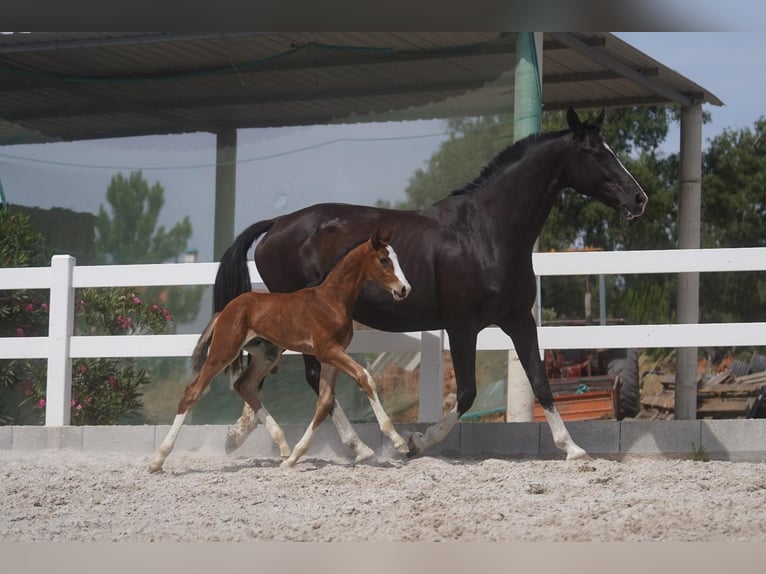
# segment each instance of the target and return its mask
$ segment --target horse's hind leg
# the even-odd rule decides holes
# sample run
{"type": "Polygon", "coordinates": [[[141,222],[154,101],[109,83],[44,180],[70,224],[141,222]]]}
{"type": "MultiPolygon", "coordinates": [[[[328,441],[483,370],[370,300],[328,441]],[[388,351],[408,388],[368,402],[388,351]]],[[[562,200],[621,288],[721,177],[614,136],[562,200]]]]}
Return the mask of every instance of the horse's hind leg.
{"type": "MultiPolygon", "coordinates": [[[[355,454],[355,462],[358,463],[370,458],[374,455],[374,451],[361,440],[348,419],[337,399],[333,395],[333,404],[330,411],[330,417],[339,435],[342,444],[355,454]]],[[[320,385],[325,384],[334,390],[339,370],[335,367],[327,364],[321,365],[315,357],[310,355],[304,355],[304,359],[307,380],[318,396],[320,385]],[[320,383],[320,376],[325,382],[320,383]]]]}
{"type": "Polygon", "coordinates": [[[414,432],[409,438],[410,457],[418,455],[434,445],[443,441],[458,421],[460,416],[471,408],[476,395],[475,369],[476,355],[476,333],[469,331],[461,333],[456,333],[450,330],[448,333],[458,392],[457,403],[454,408],[442,416],[438,422],[428,427],[424,433],[414,432]]]}

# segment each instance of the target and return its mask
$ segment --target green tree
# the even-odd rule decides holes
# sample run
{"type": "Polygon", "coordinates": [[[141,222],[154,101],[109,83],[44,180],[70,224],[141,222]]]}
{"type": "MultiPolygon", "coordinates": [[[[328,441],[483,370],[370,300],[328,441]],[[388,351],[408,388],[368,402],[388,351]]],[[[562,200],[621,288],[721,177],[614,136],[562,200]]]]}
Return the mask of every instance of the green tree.
{"type": "MultiPolygon", "coordinates": [[[[113,177],[107,190],[106,197],[110,207],[109,213],[101,204],[95,223],[98,256],[99,263],[118,264],[159,263],[175,259],[186,250],[193,230],[188,216],[168,230],[163,226],[157,226],[158,218],[164,204],[164,188],[158,181],[150,186],[140,171],[134,171],[126,178],[120,173],[113,177]]],[[[182,322],[192,320],[198,313],[204,286],[188,287],[151,288],[141,290],[146,299],[172,301],[176,320],[182,322]]]]}
{"type": "Polygon", "coordinates": [[[157,227],[157,223],[161,209],[164,205],[164,189],[158,181],[150,187],[140,171],[134,171],[126,178],[120,173],[113,177],[107,190],[106,198],[110,206],[111,216],[101,204],[96,221],[96,240],[101,263],[116,264],[154,263],[171,260],[185,250],[192,233],[192,228],[188,216],[168,231],[163,226],[157,227]]]}
{"type": "MultiPolygon", "coordinates": [[[[703,155],[701,244],[704,248],[727,247],[766,247],[766,234],[764,226],[766,219],[766,116],[754,122],[753,129],[727,130],[711,140],[703,155]]],[[[743,273],[702,273],[700,279],[700,313],[702,321],[766,321],[766,272],[747,272],[743,273]]]]}

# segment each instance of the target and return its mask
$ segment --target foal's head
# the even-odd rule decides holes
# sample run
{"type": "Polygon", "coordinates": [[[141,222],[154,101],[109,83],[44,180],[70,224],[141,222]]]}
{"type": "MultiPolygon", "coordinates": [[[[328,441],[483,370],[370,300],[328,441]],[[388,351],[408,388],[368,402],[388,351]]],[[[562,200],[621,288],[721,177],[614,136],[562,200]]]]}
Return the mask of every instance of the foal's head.
{"type": "Polygon", "coordinates": [[[410,294],[411,288],[399,264],[397,255],[390,243],[393,229],[389,228],[382,233],[378,230],[371,235],[369,239],[363,244],[364,254],[363,258],[364,262],[366,278],[378,284],[390,292],[395,300],[400,300],[405,298],[410,294]]]}
{"type": "Polygon", "coordinates": [[[600,132],[604,116],[604,109],[594,121],[581,122],[576,112],[570,107],[567,114],[568,125],[571,131],[574,150],[572,161],[567,164],[567,184],[580,193],[596,198],[611,207],[621,210],[630,219],[643,215],[649,197],[604,140],[600,132]]]}

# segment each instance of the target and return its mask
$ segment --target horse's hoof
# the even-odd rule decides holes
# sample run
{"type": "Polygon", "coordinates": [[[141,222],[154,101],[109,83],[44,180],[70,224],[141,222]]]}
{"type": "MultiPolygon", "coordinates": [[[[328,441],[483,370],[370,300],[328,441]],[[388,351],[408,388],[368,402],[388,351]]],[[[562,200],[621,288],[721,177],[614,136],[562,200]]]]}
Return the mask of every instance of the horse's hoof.
{"type": "Polygon", "coordinates": [[[408,458],[412,458],[420,454],[421,450],[421,446],[417,443],[422,441],[421,440],[423,436],[422,433],[417,432],[412,434],[409,438],[408,443],[408,452],[406,453],[408,458]]]}
{"type": "Polygon", "coordinates": [[[280,465],[280,468],[286,468],[293,469],[297,461],[292,460],[288,458],[288,459],[283,460],[280,465]]]}
{"type": "Polygon", "coordinates": [[[162,464],[151,463],[147,466],[147,470],[150,474],[154,474],[162,472],[162,464]]]}

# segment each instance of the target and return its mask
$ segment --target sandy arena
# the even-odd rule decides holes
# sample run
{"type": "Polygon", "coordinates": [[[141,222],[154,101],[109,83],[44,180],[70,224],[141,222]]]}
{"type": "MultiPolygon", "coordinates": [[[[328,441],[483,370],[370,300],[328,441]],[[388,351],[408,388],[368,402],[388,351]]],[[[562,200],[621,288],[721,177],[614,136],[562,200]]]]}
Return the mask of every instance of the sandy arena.
{"type": "Polygon", "coordinates": [[[303,460],[293,469],[280,469],[278,461],[204,454],[174,453],[166,460],[163,474],[151,475],[144,470],[150,456],[88,453],[60,449],[31,452],[0,451],[0,541],[369,541],[665,541],[766,542],[766,464],[643,458],[573,462],[558,460],[458,459],[425,456],[407,461],[393,456],[357,466],[314,458],[303,460]]]}

